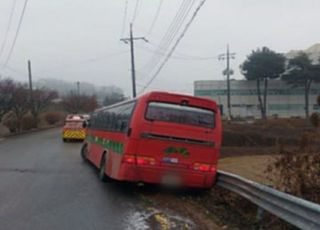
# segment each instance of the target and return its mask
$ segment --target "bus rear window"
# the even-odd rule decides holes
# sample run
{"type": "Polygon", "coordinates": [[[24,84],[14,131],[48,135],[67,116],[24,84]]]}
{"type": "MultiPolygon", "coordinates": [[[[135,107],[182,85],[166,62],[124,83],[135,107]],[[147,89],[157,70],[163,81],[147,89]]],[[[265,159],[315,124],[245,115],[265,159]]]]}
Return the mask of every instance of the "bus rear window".
{"type": "Polygon", "coordinates": [[[193,107],[186,105],[173,104],[161,102],[150,102],[147,109],[146,116],[146,120],[171,122],[181,124],[210,128],[214,128],[214,124],[215,116],[214,111],[197,107],[193,107]]]}

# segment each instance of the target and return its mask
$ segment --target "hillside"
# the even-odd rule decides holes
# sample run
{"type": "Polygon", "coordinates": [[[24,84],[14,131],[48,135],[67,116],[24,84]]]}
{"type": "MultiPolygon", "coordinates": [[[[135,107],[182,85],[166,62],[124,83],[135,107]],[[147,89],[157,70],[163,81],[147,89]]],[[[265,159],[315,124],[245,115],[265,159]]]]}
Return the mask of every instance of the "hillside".
{"type": "MultiPolygon", "coordinates": [[[[34,84],[36,88],[42,88],[42,87],[51,89],[56,91],[62,96],[67,94],[71,92],[71,91],[75,92],[77,91],[77,87],[76,82],[73,82],[62,80],[51,78],[47,78],[45,79],[41,79],[37,80],[34,84]]],[[[96,95],[98,99],[99,102],[102,102],[105,96],[109,95],[114,93],[123,94],[123,90],[120,88],[116,86],[111,85],[107,86],[97,86],[93,84],[86,82],[80,82],[80,92],[81,94],[92,95],[96,95]]]]}

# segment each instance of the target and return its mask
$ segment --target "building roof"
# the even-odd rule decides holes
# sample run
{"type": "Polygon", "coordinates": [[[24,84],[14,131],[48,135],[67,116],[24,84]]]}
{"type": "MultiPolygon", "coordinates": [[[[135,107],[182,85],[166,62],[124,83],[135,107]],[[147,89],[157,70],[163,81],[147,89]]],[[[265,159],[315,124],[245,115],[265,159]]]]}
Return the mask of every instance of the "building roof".
{"type": "Polygon", "coordinates": [[[317,43],[308,48],[304,50],[292,50],[290,51],[286,54],[284,55],[288,58],[293,58],[298,55],[298,53],[302,51],[303,52],[307,53],[308,55],[312,60],[315,63],[319,62],[320,54],[320,43],[317,43]]]}

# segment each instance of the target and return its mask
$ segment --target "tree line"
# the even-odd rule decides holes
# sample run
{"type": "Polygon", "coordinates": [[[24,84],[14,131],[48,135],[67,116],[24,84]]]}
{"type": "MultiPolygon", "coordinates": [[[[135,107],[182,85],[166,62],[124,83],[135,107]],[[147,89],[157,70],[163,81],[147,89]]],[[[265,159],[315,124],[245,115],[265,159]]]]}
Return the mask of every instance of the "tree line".
{"type": "Polygon", "coordinates": [[[2,122],[4,115],[9,114],[9,116],[14,118],[17,124],[17,131],[21,131],[21,122],[24,116],[28,113],[32,115],[35,128],[37,127],[39,115],[45,108],[49,102],[58,96],[56,92],[46,89],[37,89],[30,91],[27,85],[13,80],[8,78],[9,79],[0,79],[0,122],[2,122]]]}
{"type": "Polygon", "coordinates": [[[320,60],[316,63],[313,62],[306,53],[302,52],[298,53],[295,57],[288,60],[286,58],[283,54],[278,53],[266,47],[254,51],[249,55],[247,57],[243,64],[240,66],[241,72],[247,80],[256,80],[257,95],[262,119],[266,119],[267,115],[268,80],[273,79],[281,79],[285,81],[293,87],[302,86],[304,90],[305,106],[305,114],[306,118],[309,118],[309,96],[312,83],[320,82],[320,60]]]}
{"type": "Polygon", "coordinates": [[[10,130],[13,132],[20,132],[22,128],[22,120],[27,116],[32,116],[31,124],[32,128],[37,128],[40,120],[39,117],[41,113],[48,111],[55,112],[58,110],[68,113],[89,113],[101,106],[105,106],[127,99],[122,93],[116,92],[109,93],[105,95],[104,100],[100,104],[97,100],[97,97],[94,95],[78,94],[72,91],[70,91],[67,95],[59,96],[58,92],[45,87],[34,89],[30,89],[28,85],[13,80],[9,78],[4,79],[0,78],[0,123],[3,123],[3,119],[7,118],[14,122],[14,129],[10,130]]]}

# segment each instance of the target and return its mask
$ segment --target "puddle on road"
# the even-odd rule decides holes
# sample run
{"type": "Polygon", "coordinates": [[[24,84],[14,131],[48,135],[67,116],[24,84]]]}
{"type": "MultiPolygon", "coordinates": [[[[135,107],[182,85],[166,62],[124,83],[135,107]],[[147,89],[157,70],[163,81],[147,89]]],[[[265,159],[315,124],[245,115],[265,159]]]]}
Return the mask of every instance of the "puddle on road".
{"type": "Polygon", "coordinates": [[[137,211],[130,213],[127,219],[127,225],[126,229],[129,230],[137,230],[135,229],[144,230],[150,229],[161,230],[175,230],[186,229],[191,230],[195,229],[195,224],[190,220],[181,216],[175,214],[170,211],[165,211],[153,208],[149,208],[144,211],[137,211]]]}

